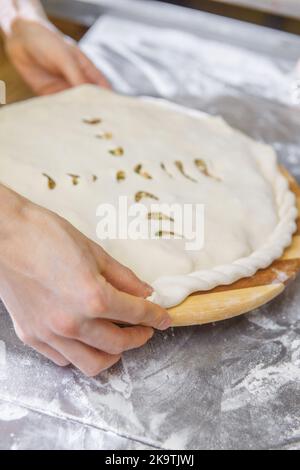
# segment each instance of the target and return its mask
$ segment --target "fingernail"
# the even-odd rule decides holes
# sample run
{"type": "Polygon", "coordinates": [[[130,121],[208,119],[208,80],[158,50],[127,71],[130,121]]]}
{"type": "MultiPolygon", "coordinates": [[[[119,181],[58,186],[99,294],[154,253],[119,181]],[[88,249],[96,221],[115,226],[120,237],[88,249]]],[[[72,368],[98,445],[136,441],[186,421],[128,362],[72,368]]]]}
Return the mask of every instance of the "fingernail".
{"type": "Polygon", "coordinates": [[[169,328],[171,326],[172,322],[170,317],[165,318],[159,325],[158,328],[160,330],[165,330],[169,328]]]}

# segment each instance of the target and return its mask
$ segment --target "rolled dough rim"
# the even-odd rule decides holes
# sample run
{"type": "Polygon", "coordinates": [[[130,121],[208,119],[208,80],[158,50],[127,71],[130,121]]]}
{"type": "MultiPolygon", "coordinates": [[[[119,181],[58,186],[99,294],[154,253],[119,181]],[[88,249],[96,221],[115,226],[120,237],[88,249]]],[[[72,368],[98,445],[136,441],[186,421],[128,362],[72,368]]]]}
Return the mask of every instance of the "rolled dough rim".
{"type": "MultiPolygon", "coordinates": [[[[238,259],[229,264],[217,266],[210,270],[200,270],[184,275],[167,276],[161,277],[151,284],[155,292],[147,299],[166,308],[170,308],[179,304],[187,298],[190,294],[200,291],[208,291],[220,285],[229,285],[237,281],[242,278],[253,276],[258,270],[266,268],[272,264],[272,262],[281,257],[285,249],[291,244],[293,235],[297,228],[296,220],[298,216],[298,211],[296,207],[296,197],[289,188],[289,184],[287,180],[282,174],[278,166],[276,165],[276,175],[274,185],[274,191],[279,218],[278,224],[264,245],[247,257],[238,259]]],[[[159,105],[168,107],[191,116],[199,118],[206,116],[206,113],[175,104],[163,99],[148,97],[141,97],[140,99],[159,105]]]]}

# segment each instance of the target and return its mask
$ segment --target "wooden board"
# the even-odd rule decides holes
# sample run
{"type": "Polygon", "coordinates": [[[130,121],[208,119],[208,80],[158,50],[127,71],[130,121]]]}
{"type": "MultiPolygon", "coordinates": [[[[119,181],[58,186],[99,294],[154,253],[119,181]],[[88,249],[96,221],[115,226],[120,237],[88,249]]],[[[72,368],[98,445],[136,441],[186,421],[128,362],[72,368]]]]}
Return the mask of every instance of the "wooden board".
{"type": "Polygon", "coordinates": [[[299,216],[297,222],[297,230],[293,238],[292,244],[285,252],[281,258],[277,260],[267,269],[260,270],[252,277],[242,279],[228,286],[220,286],[208,292],[197,292],[188,297],[186,300],[176,307],[168,309],[173,321],[173,326],[185,326],[199,324],[205,324],[231,318],[248,312],[265,304],[283,292],[287,284],[295,278],[300,269],[300,188],[297,183],[287,171],[283,169],[282,170],[289,181],[291,190],[294,192],[297,198],[297,204],[299,216]]]}

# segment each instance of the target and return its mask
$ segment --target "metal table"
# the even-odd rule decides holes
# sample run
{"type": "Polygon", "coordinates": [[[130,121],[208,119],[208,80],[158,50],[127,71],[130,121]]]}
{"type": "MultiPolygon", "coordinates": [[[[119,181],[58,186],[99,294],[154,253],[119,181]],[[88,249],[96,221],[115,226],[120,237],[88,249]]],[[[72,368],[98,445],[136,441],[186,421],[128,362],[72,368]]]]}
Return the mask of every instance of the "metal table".
{"type": "MultiPolygon", "coordinates": [[[[120,364],[94,379],[88,379],[73,368],[60,369],[20,343],[16,337],[9,317],[2,306],[0,319],[0,448],[7,449],[291,449],[300,449],[300,279],[297,279],[278,299],[258,310],[235,319],[207,326],[180,328],[157,334],[146,347],[125,354],[120,364]]],[[[94,0],[93,6],[87,2],[75,2],[71,14],[80,17],[84,3],[86,7],[82,21],[89,23],[100,14],[104,14],[83,40],[82,46],[104,70],[118,91],[139,95],[163,96],[183,104],[224,116],[230,123],[256,138],[272,144],[278,152],[281,160],[299,180],[300,176],[300,114],[295,94],[290,93],[294,67],[300,51],[300,38],[286,34],[202,13],[149,1],[115,0],[111,9],[108,1],[94,0]]],[[[65,3],[46,1],[49,10],[57,14],[65,3]]]]}

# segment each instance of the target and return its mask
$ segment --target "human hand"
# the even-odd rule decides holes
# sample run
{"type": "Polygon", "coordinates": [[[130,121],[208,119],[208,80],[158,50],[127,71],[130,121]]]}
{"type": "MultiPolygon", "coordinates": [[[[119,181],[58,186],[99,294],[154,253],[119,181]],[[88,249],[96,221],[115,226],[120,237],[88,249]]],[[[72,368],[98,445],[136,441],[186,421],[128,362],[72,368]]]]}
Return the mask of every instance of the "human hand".
{"type": "Polygon", "coordinates": [[[1,204],[0,283],[0,295],[13,321],[16,333],[21,340],[61,366],[71,363],[88,376],[93,376],[117,362],[124,351],[142,346],[152,337],[154,328],[163,330],[170,326],[170,318],[164,309],[144,299],[152,292],[149,286],[142,282],[129,270],[113,259],[96,244],[88,239],[65,220],[53,213],[29,202],[4,187],[0,187],[1,204]],[[127,327],[122,328],[115,323],[126,323],[127,327]],[[128,326],[140,324],[144,326],[128,326]]]}
{"type": "Polygon", "coordinates": [[[10,28],[5,37],[5,45],[7,53],[12,63],[23,78],[36,94],[41,95],[45,95],[57,92],[86,83],[90,83],[108,88],[110,87],[107,81],[101,73],[95,66],[71,39],[66,37],[57,30],[47,21],[35,21],[20,17],[16,17],[10,26],[10,28]]]}

